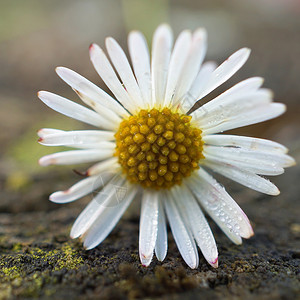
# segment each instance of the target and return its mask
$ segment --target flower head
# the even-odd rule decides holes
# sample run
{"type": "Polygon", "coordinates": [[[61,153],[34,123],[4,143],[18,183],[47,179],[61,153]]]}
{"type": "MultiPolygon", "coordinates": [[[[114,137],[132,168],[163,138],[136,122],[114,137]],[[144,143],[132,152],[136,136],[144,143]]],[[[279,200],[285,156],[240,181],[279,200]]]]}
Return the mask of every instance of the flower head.
{"type": "Polygon", "coordinates": [[[248,58],[250,50],[246,48],[237,51],[218,67],[212,62],[203,63],[207,46],[205,29],[199,29],[192,33],[186,30],[181,33],[173,45],[172,30],[166,25],[160,25],[153,35],[151,59],[145,38],[140,32],[134,31],[129,34],[128,43],[132,69],[125,53],[113,38],[106,38],[106,46],[110,61],[100,47],[94,44],[90,46],[90,58],[97,72],[114,95],[115,99],[95,85],[75,72],[63,67],[57,67],[56,72],[92,110],[52,93],[42,91],[37,95],[46,105],[65,115],[94,126],[97,130],[66,131],[45,128],[39,131],[39,143],[49,146],[63,145],[77,149],[45,156],[40,159],[40,165],[60,164],[95,163],[86,172],[86,177],[67,190],[53,193],[49,200],[58,203],[67,203],[78,199],[100,188],[100,191],[78,217],[71,230],[71,238],[81,237],[86,248],[90,249],[101,243],[114,227],[138,192],[142,190],[139,242],[139,251],[142,265],[150,265],[154,253],[161,262],[167,254],[167,218],[181,256],[192,269],[198,266],[198,245],[207,262],[214,267],[218,267],[218,251],[212,232],[203,213],[204,210],[234,243],[241,244],[243,239],[253,236],[251,224],[242,210],[226,191],[207,171],[209,169],[257,191],[272,195],[279,194],[278,187],[260,175],[277,175],[284,172],[284,168],[294,164],[285,147],[273,141],[220,133],[227,130],[253,124],[277,117],[285,111],[285,104],[272,102],[272,94],[269,90],[262,88],[263,78],[255,77],[244,80],[204,105],[190,113],[195,103],[222,84],[241,68],[248,58]]]}

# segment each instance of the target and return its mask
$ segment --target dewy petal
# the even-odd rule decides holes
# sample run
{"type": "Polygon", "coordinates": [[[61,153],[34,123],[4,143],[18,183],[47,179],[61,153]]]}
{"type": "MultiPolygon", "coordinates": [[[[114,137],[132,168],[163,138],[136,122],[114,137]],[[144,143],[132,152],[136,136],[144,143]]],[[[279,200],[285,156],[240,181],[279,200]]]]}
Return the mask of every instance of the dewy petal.
{"type": "Polygon", "coordinates": [[[131,112],[135,112],[136,108],[129,95],[119,80],[109,61],[101,48],[95,44],[90,45],[90,57],[93,64],[97,72],[105,83],[115,96],[122,105],[131,112]]]}
{"type": "Polygon", "coordinates": [[[253,173],[239,168],[233,165],[227,164],[223,164],[213,161],[204,160],[204,165],[208,167],[214,171],[239,183],[248,187],[252,189],[266,194],[273,195],[277,195],[280,193],[277,187],[272,183],[268,180],[253,173]]]}
{"type": "Polygon", "coordinates": [[[152,105],[162,105],[165,97],[167,79],[169,63],[170,59],[173,39],[171,28],[165,24],[158,27],[155,32],[153,37],[152,46],[151,77],[152,75],[152,105]]]}
{"type": "Polygon", "coordinates": [[[229,147],[218,147],[214,146],[204,145],[204,154],[205,158],[207,154],[217,158],[222,158],[225,162],[227,158],[229,161],[235,161],[254,166],[258,166],[283,167],[287,167],[291,166],[295,164],[295,162],[293,158],[283,153],[273,152],[274,153],[259,151],[247,150],[239,148],[229,147]]]}
{"type": "Polygon", "coordinates": [[[193,195],[185,186],[180,186],[179,188],[173,189],[173,197],[175,200],[180,211],[185,219],[185,223],[189,224],[189,227],[203,255],[210,265],[214,267],[218,267],[218,253],[216,243],[208,223],[193,195]]]}
{"type": "Polygon", "coordinates": [[[232,129],[241,127],[258,123],[271,119],[275,118],[279,116],[285,112],[286,108],[285,104],[279,103],[269,103],[271,104],[266,104],[252,109],[244,112],[239,115],[227,119],[222,123],[212,127],[203,130],[203,135],[211,134],[226,131],[232,129]]]}
{"type": "Polygon", "coordinates": [[[199,120],[199,121],[206,116],[210,114],[214,115],[214,111],[229,104],[234,103],[239,104],[239,107],[243,107],[245,102],[244,98],[247,97],[249,98],[249,94],[254,95],[256,99],[259,95],[261,97],[263,96],[271,101],[273,94],[271,91],[264,89],[258,90],[263,83],[263,79],[259,77],[253,77],[240,82],[221,94],[217,97],[197,109],[197,110],[193,111],[191,115],[199,120]]]}
{"type": "Polygon", "coordinates": [[[172,105],[175,107],[182,102],[185,96],[189,90],[199,71],[205,55],[207,48],[207,34],[205,29],[200,28],[193,34],[191,46],[183,68],[177,85],[175,94],[174,96],[172,105]]]}
{"type": "Polygon", "coordinates": [[[158,213],[158,227],[157,238],[155,248],[155,252],[156,256],[159,261],[163,261],[165,258],[167,253],[168,245],[167,227],[166,223],[166,219],[164,209],[162,202],[163,201],[164,201],[163,197],[159,194],[158,213]]]}
{"type": "Polygon", "coordinates": [[[136,31],[132,31],[128,37],[128,45],[135,76],[137,80],[144,102],[145,108],[150,108],[151,102],[151,86],[150,63],[150,58],[149,51],[145,37],[141,33],[136,31]]]}
{"type": "Polygon", "coordinates": [[[268,104],[272,101],[271,94],[268,90],[260,90],[255,92],[250,92],[246,94],[242,94],[239,96],[233,96],[230,101],[224,101],[217,106],[212,107],[214,108],[208,108],[205,104],[200,110],[202,114],[200,118],[197,116],[196,122],[201,129],[204,130],[215,127],[226,122],[231,119],[238,117],[245,113],[247,113],[252,110],[256,110],[268,104]],[[205,115],[203,114],[205,111],[205,115]]]}
{"type": "Polygon", "coordinates": [[[110,141],[114,140],[114,132],[110,131],[92,130],[81,130],[77,131],[62,131],[51,133],[44,135],[39,139],[39,143],[46,146],[69,146],[74,147],[79,146],[86,147],[86,144],[94,144],[98,145],[106,141],[110,141]]]}
{"type": "Polygon", "coordinates": [[[87,108],[67,99],[52,93],[44,91],[40,91],[37,96],[48,106],[54,110],[58,112],[67,116],[86,123],[95,126],[105,129],[111,130],[115,129],[115,124],[112,122],[110,122],[95,112],[87,108]]]}
{"type": "Polygon", "coordinates": [[[200,69],[200,70],[195,79],[191,87],[185,96],[184,101],[184,105],[186,113],[196,102],[198,100],[202,90],[204,89],[217,66],[215,62],[205,62],[200,69]]]}
{"type": "Polygon", "coordinates": [[[224,232],[234,243],[238,244],[242,243],[241,237],[248,238],[253,235],[252,227],[247,217],[243,211],[220,184],[205,171],[201,168],[195,177],[191,177],[186,183],[206,211],[224,232]]]}
{"type": "Polygon", "coordinates": [[[167,197],[164,202],[167,216],[168,218],[172,233],[180,253],[181,253],[182,257],[189,267],[193,269],[197,268],[199,263],[199,259],[196,245],[194,240],[188,228],[185,224],[176,205],[172,195],[168,194],[168,190],[166,193],[167,197]]]}
{"type": "Polygon", "coordinates": [[[97,161],[109,158],[113,156],[114,148],[103,148],[105,149],[78,150],[64,151],[44,156],[44,157],[40,158],[39,163],[41,166],[56,165],[66,165],[84,163],[97,161]]]}
{"type": "Polygon", "coordinates": [[[100,176],[96,176],[88,177],[78,182],[74,185],[68,189],[64,191],[58,191],[50,195],[49,199],[53,202],[61,204],[64,203],[68,203],[76,200],[83,197],[97,189],[104,186],[107,182],[113,175],[112,173],[105,173],[100,176]]]}
{"type": "MultiPolygon", "coordinates": [[[[262,85],[264,80],[260,77],[252,77],[238,83],[218,96],[212,100],[205,104],[206,108],[206,110],[211,110],[217,107],[225,102],[226,103],[236,99],[236,97],[243,97],[243,96],[248,94],[248,93],[257,91],[262,85]]],[[[201,107],[200,106],[200,110],[196,110],[195,112],[198,113],[199,117],[201,117],[201,107]]],[[[268,93],[269,98],[272,98],[273,94],[268,90],[264,90],[269,92],[268,93]]]]}
{"type": "Polygon", "coordinates": [[[95,247],[101,243],[108,235],[112,230],[120,219],[130,204],[137,192],[137,188],[133,186],[129,186],[125,196],[116,206],[108,206],[104,207],[101,214],[83,236],[84,244],[87,250],[91,249],[95,247]]]}
{"type": "Polygon", "coordinates": [[[158,223],[159,200],[157,191],[144,191],[142,200],[140,220],[139,245],[139,254],[141,262],[144,266],[148,266],[151,263],[156,242],[157,237],[158,223]]]}
{"type": "Polygon", "coordinates": [[[70,235],[72,238],[76,238],[80,236],[86,232],[90,227],[98,218],[102,214],[106,211],[106,208],[113,207],[113,205],[120,204],[120,199],[118,199],[118,189],[122,190],[124,186],[125,180],[121,175],[117,173],[117,174],[113,176],[111,180],[105,185],[101,192],[100,191],[96,197],[91,201],[81,213],[76,220],[72,227],[70,235]]]}
{"type": "Polygon", "coordinates": [[[233,154],[231,157],[226,158],[215,155],[212,155],[205,152],[205,154],[204,152],[206,162],[215,162],[220,163],[224,165],[229,165],[240,169],[249,172],[261,175],[267,175],[271,176],[278,175],[284,173],[284,169],[281,167],[275,164],[273,164],[269,162],[264,162],[261,164],[256,163],[249,161],[236,160],[233,154]]]}
{"type": "Polygon", "coordinates": [[[233,54],[213,72],[211,79],[210,79],[205,88],[199,96],[199,98],[201,98],[205,96],[211,92],[226,81],[231,77],[244,65],[248,58],[250,54],[250,49],[246,48],[242,48],[233,54]]]}
{"type": "Polygon", "coordinates": [[[258,151],[276,153],[287,153],[288,149],[284,146],[276,142],[264,139],[244,136],[233,135],[217,134],[212,135],[207,135],[203,136],[203,140],[205,144],[224,147],[232,147],[241,148],[245,150],[254,151],[258,151]]]}
{"type": "Polygon", "coordinates": [[[179,79],[190,48],[192,37],[190,31],[186,30],[179,35],[175,43],[173,51],[171,56],[170,63],[168,71],[168,75],[166,88],[166,92],[164,102],[164,106],[169,106],[172,101],[177,87],[179,83],[178,81],[179,79]]]}
{"type": "Polygon", "coordinates": [[[120,78],[130,97],[132,102],[139,108],[143,108],[143,101],[141,93],[126,56],[124,52],[117,42],[112,38],[106,38],[106,47],[110,58],[120,78]]]}
{"type": "Polygon", "coordinates": [[[104,107],[108,108],[120,116],[128,116],[128,112],[124,108],[123,106],[101,89],[97,86],[85,78],[74,71],[64,67],[57,67],[56,70],[57,74],[80,95],[83,95],[92,100],[96,103],[104,107]]]}

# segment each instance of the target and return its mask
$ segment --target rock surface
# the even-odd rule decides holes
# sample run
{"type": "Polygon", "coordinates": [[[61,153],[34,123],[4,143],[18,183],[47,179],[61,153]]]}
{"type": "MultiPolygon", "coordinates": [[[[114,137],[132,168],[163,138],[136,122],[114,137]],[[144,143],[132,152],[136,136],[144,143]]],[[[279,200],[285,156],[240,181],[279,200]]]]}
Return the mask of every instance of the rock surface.
{"type": "Polygon", "coordinates": [[[283,175],[279,183],[283,195],[276,198],[263,196],[256,193],[249,193],[237,186],[231,192],[243,202],[242,206],[252,222],[256,235],[249,240],[245,240],[242,246],[233,245],[211,221],[218,245],[219,253],[219,269],[212,269],[200,254],[200,264],[196,270],[190,270],[181,259],[170,232],[168,256],[162,264],[155,259],[147,269],[140,264],[138,254],[138,235],[139,219],[132,210],[128,212],[106,240],[95,249],[86,252],[79,241],[71,240],[68,235],[72,222],[81,209],[79,204],[74,205],[49,207],[47,211],[23,212],[15,214],[8,213],[0,215],[0,299],[31,298],[79,299],[83,297],[90,299],[126,299],[162,297],[164,299],[195,299],[195,297],[210,299],[296,299],[300,292],[299,275],[300,254],[299,249],[300,226],[299,221],[299,186],[298,181],[300,168],[293,168],[283,175]]]}

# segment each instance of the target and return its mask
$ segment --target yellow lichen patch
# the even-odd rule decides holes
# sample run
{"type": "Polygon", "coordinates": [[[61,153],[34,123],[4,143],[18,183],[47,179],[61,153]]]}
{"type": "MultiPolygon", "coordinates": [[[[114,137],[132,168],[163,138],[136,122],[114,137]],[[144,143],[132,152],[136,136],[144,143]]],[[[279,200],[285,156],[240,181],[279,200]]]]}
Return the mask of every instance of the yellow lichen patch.
{"type": "Polygon", "coordinates": [[[115,154],[118,158],[121,166],[129,181],[133,183],[140,183],[143,187],[157,189],[164,188],[168,188],[181,183],[183,178],[191,175],[194,170],[199,168],[198,165],[200,159],[205,157],[202,155],[203,145],[200,129],[192,127],[191,122],[191,117],[177,112],[173,112],[167,108],[160,110],[154,108],[150,110],[141,110],[138,114],[131,116],[121,122],[119,129],[115,135],[116,139],[116,149],[115,154]]]}

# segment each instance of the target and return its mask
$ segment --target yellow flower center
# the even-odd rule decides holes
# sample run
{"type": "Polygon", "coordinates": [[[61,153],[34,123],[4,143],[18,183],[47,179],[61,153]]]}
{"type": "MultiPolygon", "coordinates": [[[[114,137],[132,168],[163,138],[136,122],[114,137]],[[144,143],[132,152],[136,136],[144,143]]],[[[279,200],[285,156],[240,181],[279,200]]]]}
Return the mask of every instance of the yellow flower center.
{"type": "Polygon", "coordinates": [[[115,154],[118,158],[120,164],[129,181],[133,183],[140,183],[143,187],[156,189],[165,188],[169,188],[176,184],[181,184],[183,178],[190,176],[193,171],[198,168],[199,160],[204,157],[202,153],[203,145],[201,137],[202,130],[191,126],[191,117],[177,112],[173,112],[168,108],[164,108],[160,110],[154,108],[150,110],[142,110],[137,114],[123,120],[120,125],[119,129],[115,135],[116,139],[116,150],[115,154]]]}

